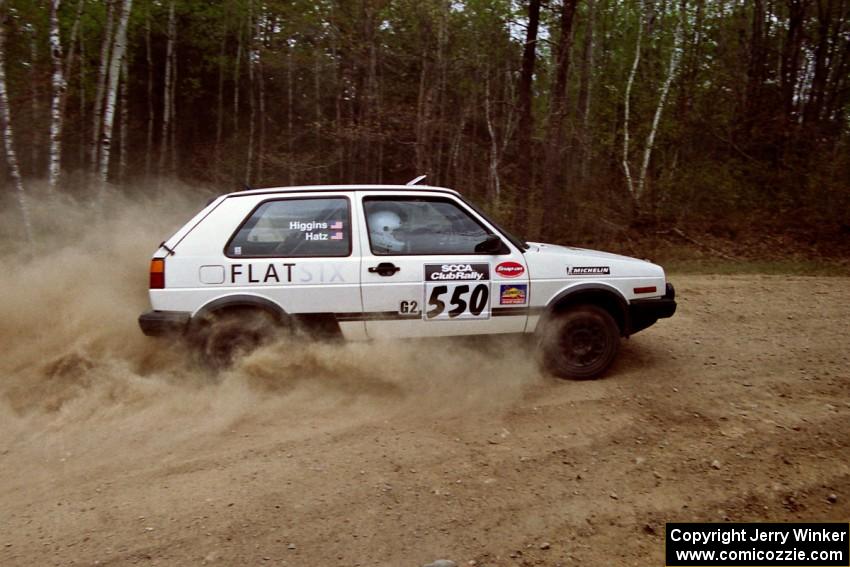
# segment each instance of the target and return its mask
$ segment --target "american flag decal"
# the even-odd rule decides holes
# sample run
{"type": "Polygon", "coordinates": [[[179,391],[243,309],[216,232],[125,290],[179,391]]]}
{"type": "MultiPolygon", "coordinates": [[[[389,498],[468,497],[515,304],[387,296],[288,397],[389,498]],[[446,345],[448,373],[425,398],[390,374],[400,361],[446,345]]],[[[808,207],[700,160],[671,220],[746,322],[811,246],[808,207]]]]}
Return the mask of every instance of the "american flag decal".
{"type": "Polygon", "coordinates": [[[341,221],[333,221],[335,222],[331,223],[329,228],[335,230],[341,230],[343,227],[343,222],[341,221]]]}
{"type": "Polygon", "coordinates": [[[331,240],[342,240],[343,238],[343,232],[336,232],[331,236],[331,240]]]}

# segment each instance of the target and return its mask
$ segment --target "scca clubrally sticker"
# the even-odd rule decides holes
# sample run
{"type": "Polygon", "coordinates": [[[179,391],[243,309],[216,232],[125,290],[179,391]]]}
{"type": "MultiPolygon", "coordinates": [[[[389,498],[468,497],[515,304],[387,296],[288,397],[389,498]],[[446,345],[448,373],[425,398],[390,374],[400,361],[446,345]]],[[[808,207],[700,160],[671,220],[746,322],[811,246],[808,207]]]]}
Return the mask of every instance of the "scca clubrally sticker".
{"type": "Polygon", "coordinates": [[[460,263],[424,264],[424,301],[423,318],[427,321],[445,321],[477,319],[485,319],[490,317],[490,266],[486,263],[460,263]]]}
{"type": "Polygon", "coordinates": [[[489,264],[485,263],[451,263],[447,264],[425,264],[425,282],[452,281],[484,281],[489,280],[489,264]]]}

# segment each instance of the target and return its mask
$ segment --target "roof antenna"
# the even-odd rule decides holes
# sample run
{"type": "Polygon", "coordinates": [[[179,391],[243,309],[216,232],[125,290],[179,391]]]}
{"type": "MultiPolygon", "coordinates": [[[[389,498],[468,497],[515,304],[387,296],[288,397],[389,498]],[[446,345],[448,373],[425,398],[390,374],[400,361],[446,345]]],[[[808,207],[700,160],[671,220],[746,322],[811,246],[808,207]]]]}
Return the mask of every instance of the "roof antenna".
{"type": "Polygon", "coordinates": [[[418,183],[423,180],[428,176],[426,175],[421,175],[417,177],[406,183],[407,186],[410,186],[418,184],[418,183]]]}

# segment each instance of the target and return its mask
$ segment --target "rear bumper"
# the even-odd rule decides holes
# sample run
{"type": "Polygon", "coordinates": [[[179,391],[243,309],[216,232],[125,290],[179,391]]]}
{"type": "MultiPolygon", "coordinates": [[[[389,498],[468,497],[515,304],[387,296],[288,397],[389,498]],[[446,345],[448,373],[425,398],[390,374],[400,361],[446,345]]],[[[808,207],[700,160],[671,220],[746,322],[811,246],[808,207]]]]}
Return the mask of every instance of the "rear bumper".
{"type": "Polygon", "coordinates": [[[675,289],[671,283],[666,283],[666,294],[662,298],[640,299],[632,300],[629,306],[629,334],[634,334],[654,324],[658,319],[671,317],[675,313],[677,306],[675,299],[675,289]]]}
{"type": "Polygon", "coordinates": [[[149,311],[139,316],[139,325],[143,333],[148,336],[159,336],[171,334],[180,334],[185,331],[190,319],[190,313],[186,312],[172,311],[149,311]]]}

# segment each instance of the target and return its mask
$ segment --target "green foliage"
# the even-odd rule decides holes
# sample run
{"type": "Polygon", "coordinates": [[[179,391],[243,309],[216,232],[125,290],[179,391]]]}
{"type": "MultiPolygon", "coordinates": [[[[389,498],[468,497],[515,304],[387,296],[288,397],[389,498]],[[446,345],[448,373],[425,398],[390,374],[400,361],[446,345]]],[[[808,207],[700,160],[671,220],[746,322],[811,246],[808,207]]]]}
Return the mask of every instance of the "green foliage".
{"type": "MultiPolygon", "coordinates": [[[[425,172],[431,183],[453,186],[478,199],[521,232],[537,233],[543,213],[532,169],[542,167],[559,36],[560,0],[542,4],[532,105],[535,118],[531,154],[535,164],[523,163],[516,145],[516,89],[525,34],[527,2],[514,0],[176,0],[177,31],[176,143],[179,150],[177,176],[231,189],[243,183],[251,145],[251,185],[323,182],[401,182],[425,172]],[[503,196],[496,203],[490,169],[495,137],[503,196]]],[[[639,223],[739,227],[773,218],[837,229],[848,224],[850,67],[848,37],[839,28],[850,19],[850,4],[838,3],[823,22],[814,3],[807,3],[797,36],[791,33],[792,13],[785,2],[769,3],[759,15],[755,3],[581,0],[573,28],[565,130],[557,191],[561,197],[558,236],[580,242],[593,237],[595,218],[621,225],[639,223]],[[647,174],[647,193],[637,208],[627,194],[622,165],[624,94],[640,28],[643,34],[640,63],[630,99],[630,165],[639,170],[680,19],[683,27],[681,61],[662,113],[647,174]],[[815,79],[815,60],[825,47],[826,78],[821,86],[815,79]]],[[[37,162],[45,159],[50,88],[47,37],[49,1],[8,0],[5,9],[7,75],[24,172],[41,174],[37,162]],[[32,61],[30,39],[37,43],[37,57],[32,61]]],[[[144,152],[160,152],[169,0],[135,0],[129,28],[129,120],[130,180],[146,176],[144,152]],[[153,92],[154,146],[147,148],[148,88],[153,92]],[[145,43],[149,25],[153,67],[148,67],[145,43]]],[[[82,55],[73,62],[66,111],[65,147],[87,145],[107,8],[105,0],[85,0],[79,29],[82,55]]],[[[63,44],[68,45],[77,1],[64,0],[60,13],[63,44]]],[[[65,151],[64,170],[88,169],[85,152],[65,151]]]]}

